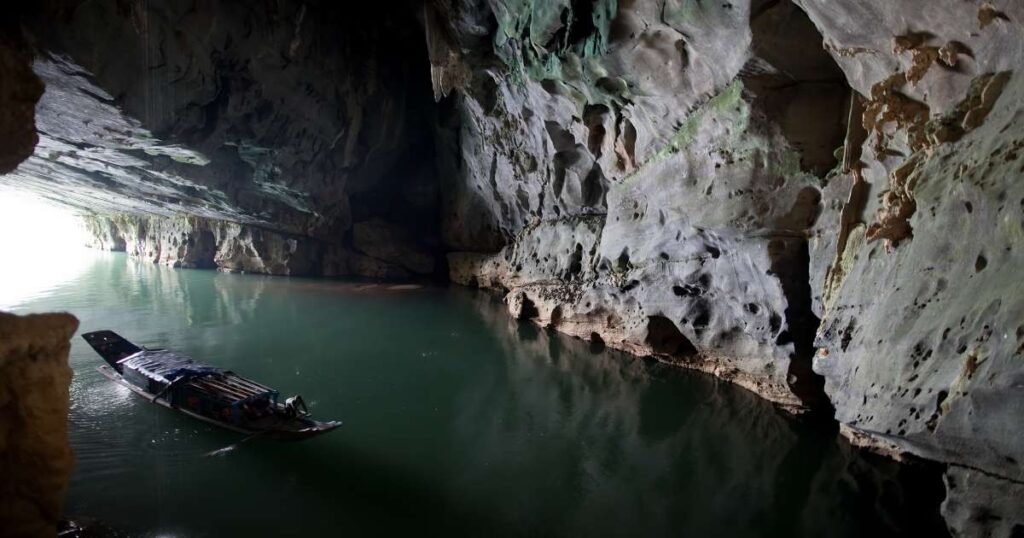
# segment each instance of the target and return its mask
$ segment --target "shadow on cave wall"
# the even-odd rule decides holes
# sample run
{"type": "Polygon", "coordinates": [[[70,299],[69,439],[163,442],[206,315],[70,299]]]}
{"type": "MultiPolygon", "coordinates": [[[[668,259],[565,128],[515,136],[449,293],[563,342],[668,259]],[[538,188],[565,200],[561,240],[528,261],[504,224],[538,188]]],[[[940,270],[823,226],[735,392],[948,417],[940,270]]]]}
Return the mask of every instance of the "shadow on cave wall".
{"type": "MultiPolygon", "coordinates": [[[[840,164],[836,151],[845,142],[852,92],[841,69],[823,46],[823,37],[804,11],[789,0],[755,0],[751,6],[752,48],[758,58],[772,67],[766,70],[759,61],[749,63],[739,75],[755,96],[754,107],[775,125],[791,147],[800,152],[800,170],[823,179],[840,164]],[[784,34],[777,31],[780,27],[788,29],[784,34]]],[[[812,311],[809,246],[806,235],[819,217],[822,196],[818,188],[808,186],[801,190],[792,208],[777,224],[783,234],[769,242],[770,271],[778,277],[788,304],[785,311],[786,329],[778,336],[777,345],[793,344],[787,379],[792,392],[819,417],[831,420],[835,412],[824,390],[824,379],[813,371],[814,340],[820,321],[812,311]]]]}

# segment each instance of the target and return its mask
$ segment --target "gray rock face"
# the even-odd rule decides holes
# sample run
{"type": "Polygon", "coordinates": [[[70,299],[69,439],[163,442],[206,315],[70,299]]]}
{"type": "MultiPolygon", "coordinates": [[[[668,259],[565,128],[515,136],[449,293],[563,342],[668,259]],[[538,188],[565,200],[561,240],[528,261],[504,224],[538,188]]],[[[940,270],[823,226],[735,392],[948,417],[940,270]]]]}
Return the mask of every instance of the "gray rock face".
{"type": "MultiPolygon", "coordinates": [[[[505,290],[510,312],[568,333],[715,373],[793,409],[832,405],[844,433],[861,444],[971,467],[987,473],[974,491],[1021,483],[1022,343],[1019,245],[1023,196],[1012,179],[1024,171],[1020,128],[1023,81],[1014,71],[1024,59],[1023,7],[1015,3],[953,2],[797,2],[733,2],[726,6],[670,2],[598,3],[580,19],[569,2],[528,9],[492,2],[497,24],[482,30],[459,12],[447,13],[449,48],[462,50],[461,65],[434,61],[435,82],[465,81],[452,99],[439,153],[447,199],[444,238],[455,252],[448,256],[453,281],[505,290]]],[[[999,507],[1006,522],[1024,511],[1022,502],[1010,499],[999,507]]]]}
{"type": "Polygon", "coordinates": [[[826,378],[826,390],[836,408],[836,417],[858,439],[975,469],[950,468],[946,514],[953,531],[965,535],[1011,535],[1024,510],[1020,496],[1004,496],[997,491],[1017,488],[1024,477],[1018,423],[1024,408],[1023,332],[1019,252],[1024,194],[1013,179],[1024,170],[1021,98],[1024,81],[1014,70],[1024,61],[1023,7],[1017,3],[943,2],[874,3],[858,6],[802,1],[851,83],[863,96],[863,130],[855,140],[852,174],[840,177],[824,193],[825,213],[836,226],[823,219],[812,241],[812,283],[817,292],[815,311],[822,316],[814,368],[826,378]],[[973,504],[989,505],[989,516],[981,517],[973,504]],[[972,484],[966,491],[952,488],[958,481],[972,484]],[[855,24],[869,16],[875,24],[855,24]]]}
{"type": "MultiPolygon", "coordinates": [[[[796,411],[823,400],[819,382],[810,370],[810,339],[816,325],[810,310],[805,232],[815,221],[823,175],[837,163],[833,151],[844,140],[848,89],[835,62],[821,49],[821,37],[803,13],[789,2],[753,7],[746,4],[696,6],[637,2],[602,15],[610,7],[598,2],[591,14],[572,13],[571,6],[537,6],[529,13],[499,4],[493,52],[507,64],[505,71],[486,65],[473,70],[461,94],[453,97],[451,123],[442,127],[440,156],[447,199],[444,236],[450,248],[473,252],[501,251],[490,261],[472,253],[448,256],[453,280],[507,288],[515,306],[532,305],[540,322],[610,345],[708,371],[733,380],[796,411]],[[576,36],[572,28],[588,23],[588,15],[591,33],[576,36]]],[[[456,24],[447,35],[473,35],[456,24]]],[[[468,18],[449,12],[447,21],[464,21],[468,18]]]]}
{"type": "MultiPolygon", "coordinates": [[[[1023,373],[1019,367],[1024,330],[1018,330],[1023,313],[1017,276],[1023,261],[1015,248],[1021,234],[1022,189],[1003,180],[1018,173],[1022,161],[1005,158],[1016,138],[1021,137],[1019,99],[1001,100],[987,123],[958,142],[943,145],[908,161],[913,179],[913,200],[918,208],[907,222],[914,233],[888,252],[882,241],[865,241],[865,226],[854,227],[836,264],[830,267],[825,295],[825,314],[817,343],[820,349],[814,367],[826,377],[839,420],[873,435],[889,437],[895,443],[937,459],[967,464],[1020,480],[1024,446],[1006,429],[1024,413],[1023,373]]],[[[1022,91],[1024,81],[1014,78],[1003,95],[1022,91]]]]}

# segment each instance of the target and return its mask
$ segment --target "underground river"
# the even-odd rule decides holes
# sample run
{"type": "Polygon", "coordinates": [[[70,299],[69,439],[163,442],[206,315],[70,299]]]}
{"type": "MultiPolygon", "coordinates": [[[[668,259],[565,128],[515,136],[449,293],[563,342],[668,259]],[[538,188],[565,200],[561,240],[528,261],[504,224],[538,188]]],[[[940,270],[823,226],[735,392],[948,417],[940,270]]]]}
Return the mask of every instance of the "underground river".
{"type": "Polygon", "coordinates": [[[801,423],[745,391],[706,376],[634,358],[509,319],[498,297],[459,288],[417,288],[181,270],[133,262],[121,254],[94,253],[42,286],[0,296],[0,307],[17,313],[68,310],[81,320],[80,332],[109,328],[146,347],[168,347],[273,386],[285,396],[301,392],[316,418],[343,420],[340,430],[302,443],[284,444],[255,440],[214,458],[203,454],[236,442],[239,437],[148,403],[96,372],[101,359],[77,336],[70,355],[74,373],[70,424],[77,465],[65,507],[67,514],[97,519],[136,535],[189,537],[438,534],[473,536],[894,536],[943,532],[937,509],[943,492],[937,475],[862,454],[841,440],[832,428],[801,423]]]}

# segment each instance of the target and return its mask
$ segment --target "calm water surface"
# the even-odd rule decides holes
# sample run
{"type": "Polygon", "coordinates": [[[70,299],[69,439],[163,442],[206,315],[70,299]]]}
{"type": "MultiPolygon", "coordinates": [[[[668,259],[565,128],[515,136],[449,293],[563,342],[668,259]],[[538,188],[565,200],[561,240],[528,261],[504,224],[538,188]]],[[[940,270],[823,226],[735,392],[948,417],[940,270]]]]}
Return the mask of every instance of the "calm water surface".
{"type": "Polygon", "coordinates": [[[216,458],[203,455],[241,438],[148,403],[98,374],[99,357],[77,336],[70,355],[74,372],[70,426],[78,463],[67,501],[67,513],[97,518],[138,535],[191,537],[375,535],[522,536],[888,536],[933,525],[936,499],[918,491],[921,473],[858,454],[828,431],[790,419],[747,392],[703,376],[638,360],[512,321],[494,296],[457,289],[400,290],[349,283],[177,270],[133,262],[121,255],[95,255],[48,285],[0,299],[0,307],[19,312],[68,310],[81,319],[80,332],[110,328],[141,345],[172,348],[274,386],[286,394],[302,393],[316,417],[345,421],[341,429],[316,439],[293,444],[255,440],[216,458]]]}

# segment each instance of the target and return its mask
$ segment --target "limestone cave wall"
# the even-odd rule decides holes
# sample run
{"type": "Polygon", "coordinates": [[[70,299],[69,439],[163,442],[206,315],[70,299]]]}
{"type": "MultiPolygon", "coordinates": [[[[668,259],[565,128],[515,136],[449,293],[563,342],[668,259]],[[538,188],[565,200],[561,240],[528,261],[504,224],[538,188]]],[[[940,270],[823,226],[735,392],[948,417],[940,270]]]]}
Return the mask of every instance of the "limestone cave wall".
{"type": "Polygon", "coordinates": [[[440,134],[446,143],[440,151],[447,210],[444,231],[454,281],[507,288],[516,301],[534,305],[538,322],[615,346],[716,373],[795,410],[822,399],[820,383],[810,371],[813,318],[807,281],[807,232],[816,222],[823,183],[838,161],[833,152],[843,144],[850,91],[838,66],[820,45],[822,39],[804,13],[792,3],[720,6],[639,2],[630,4],[599,3],[585,14],[569,3],[517,11],[511,6],[500,7],[492,50],[501,67],[466,65],[472,70],[462,92],[452,97],[455,120],[440,134]]]}
{"type": "Polygon", "coordinates": [[[443,224],[452,281],[504,291],[511,314],[558,330],[728,378],[792,410],[833,413],[847,438],[893,455],[912,454],[948,463],[946,511],[953,532],[1009,536],[1023,530],[1024,506],[1016,499],[993,509],[994,491],[1019,487],[1023,446],[1014,425],[1024,409],[1020,269],[1022,141],[1021,116],[1024,5],[1012,2],[914,1],[825,2],[816,0],[728,2],[649,1],[524,3],[434,2],[431,57],[436,94],[443,97],[438,152],[446,209],[443,224]]]}

